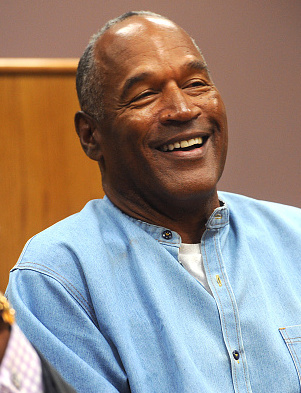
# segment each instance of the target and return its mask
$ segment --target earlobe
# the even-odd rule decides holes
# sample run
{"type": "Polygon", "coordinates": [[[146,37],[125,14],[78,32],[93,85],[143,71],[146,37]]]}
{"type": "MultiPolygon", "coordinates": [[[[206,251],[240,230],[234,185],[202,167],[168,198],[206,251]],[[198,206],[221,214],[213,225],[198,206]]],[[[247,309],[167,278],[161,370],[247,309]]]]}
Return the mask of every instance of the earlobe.
{"type": "Polygon", "coordinates": [[[76,131],[80,139],[81,144],[84,151],[89,158],[96,161],[100,161],[102,155],[100,143],[100,132],[96,120],[84,112],[80,111],[75,114],[75,125],[76,131]]]}

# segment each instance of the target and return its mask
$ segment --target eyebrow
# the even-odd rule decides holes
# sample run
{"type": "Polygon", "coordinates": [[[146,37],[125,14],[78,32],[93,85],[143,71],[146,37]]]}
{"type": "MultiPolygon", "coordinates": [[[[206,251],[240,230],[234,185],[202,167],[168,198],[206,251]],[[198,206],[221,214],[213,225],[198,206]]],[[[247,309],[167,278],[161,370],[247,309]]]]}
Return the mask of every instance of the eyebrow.
{"type": "MultiPolygon", "coordinates": [[[[127,92],[131,89],[131,87],[137,83],[142,81],[153,75],[153,72],[149,72],[145,71],[147,72],[142,72],[127,79],[123,87],[121,98],[122,99],[126,96],[127,92]]],[[[206,70],[208,73],[208,69],[206,63],[202,61],[198,60],[193,60],[186,63],[181,66],[182,69],[184,69],[201,71],[206,70]]]]}
{"type": "Polygon", "coordinates": [[[123,99],[132,86],[139,82],[144,80],[152,74],[151,72],[142,72],[138,74],[131,77],[127,79],[124,85],[121,97],[123,99]]]}
{"type": "Polygon", "coordinates": [[[198,60],[193,60],[189,62],[184,64],[183,67],[183,68],[187,68],[193,70],[197,70],[201,71],[206,70],[208,73],[208,68],[206,63],[202,61],[198,60]]]}

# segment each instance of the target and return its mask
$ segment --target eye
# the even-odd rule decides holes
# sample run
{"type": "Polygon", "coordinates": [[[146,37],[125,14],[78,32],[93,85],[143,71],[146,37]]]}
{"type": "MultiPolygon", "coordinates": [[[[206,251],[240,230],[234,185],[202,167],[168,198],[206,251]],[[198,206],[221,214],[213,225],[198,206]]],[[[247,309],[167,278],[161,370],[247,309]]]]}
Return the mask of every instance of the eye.
{"type": "Polygon", "coordinates": [[[181,88],[197,88],[207,86],[207,83],[205,81],[197,79],[192,79],[194,80],[191,80],[185,83],[183,87],[181,88]]]}
{"type": "Polygon", "coordinates": [[[187,81],[182,87],[182,89],[186,91],[187,94],[196,95],[198,95],[206,91],[211,87],[209,85],[205,80],[201,79],[194,79],[187,81]]]}
{"type": "Polygon", "coordinates": [[[147,90],[140,93],[132,99],[131,100],[132,104],[133,102],[137,103],[141,101],[144,102],[145,102],[152,98],[156,93],[155,92],[150,90],[147,90]]]}

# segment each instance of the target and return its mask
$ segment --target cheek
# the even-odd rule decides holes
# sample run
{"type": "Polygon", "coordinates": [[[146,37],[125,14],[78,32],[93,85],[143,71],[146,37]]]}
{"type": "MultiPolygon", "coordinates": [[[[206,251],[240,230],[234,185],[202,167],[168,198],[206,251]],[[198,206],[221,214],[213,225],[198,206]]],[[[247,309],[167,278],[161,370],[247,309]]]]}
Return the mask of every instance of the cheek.
{"type": "Polygon", "coordinates": [[[132,109],[129,109],[119,116],[119,117],[118,121],[122,124],[126,124],[130,127],[134,129],[139,128],[145,128],[147,124],[148,125],[152,123],[156,118],[158,109],[155,103],[151,103],[153,104],[146,105],[143,107],[136,108],[132,109]]]}
{"type": "Polygon", "coordinates": [[[209,98],[208,99],[206,107],[207,107],[209,115],[211,112],[212,114],[213,115],[219,118],[224,119],[226,118],[226,113],[224,104],[218,92],[213,92],[209,98]]]}
{"type": "Polygon", "coordinates": [[[147,142],[148,136],[154,129],[153,125],[156,123],[156,116],[153,111],[148,108],[144,109],[143,108],[136,110],[128,111],[118,117],[118,120],[114,122],[114,126],[112,129],[113,133],[116,134],[116,139],[120,140],[122,144],[131,145],[132,149],[136,150],[140,150],[147,142]]]}
{"type": "Polygon", "coordinates": [[[216,125],[217,129],[219,132],[219,138],[223,139],[225,144],[227,144],[227,132],[228,134],[227,125],[227,119],[225,107],[223,102],[219,94],[215,94],[208,100],[206,106],[205,111],[207,116],[211,123],[216,125]]]}
{"type": "Polygon", "coordinates": [[[227,118],[226,113],[225,106],[218,92],[214,92],[210,98],[207,102],[206,111],[208,117],[212,123],[216,125],[217,131],[215,138],[216,146],[220,160],[224,163],[226,156],[227,152],[228,140],[228,135],[227,118]]]}

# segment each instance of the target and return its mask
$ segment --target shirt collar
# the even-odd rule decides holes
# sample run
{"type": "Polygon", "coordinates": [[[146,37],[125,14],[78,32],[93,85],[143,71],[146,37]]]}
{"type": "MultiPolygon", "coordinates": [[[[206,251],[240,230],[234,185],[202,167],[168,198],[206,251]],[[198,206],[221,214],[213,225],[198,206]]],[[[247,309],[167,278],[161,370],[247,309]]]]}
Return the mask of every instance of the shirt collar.
{"type": "MultiPolygon", "coordinates": [[[[116,209],[120,212],[130,220],[162,244],[165,245],[180,247],[181,241],[180,235],[176,232],[172,231],[168,228],[159,226],[145,222],[141,220],[131,217],[124,213],[111,202],[106,195],[103,199],[112,206],[115,210],[116,209]]],[[[229,211],[228,207],[226,203],[223,199],[219,197],[220,202],[221,206],[215,209],[209,218],[206,224],[206,229],[218,229],[223,227],[227,225],[229,221],[229,211]]]]}
{"type": "Polygon", "coordinates": [[[206,224],[206,228],[209,229],[218,229],[226,226],[229,222],[229,209],[225,201],[221,198],[219,197],[220,202],[221,206],[215,209],[209,218],[206,224]]]}

